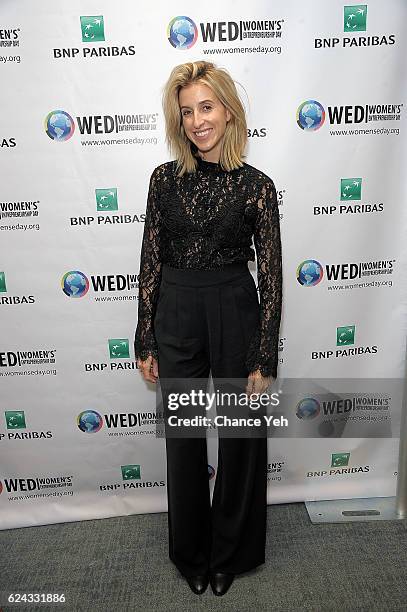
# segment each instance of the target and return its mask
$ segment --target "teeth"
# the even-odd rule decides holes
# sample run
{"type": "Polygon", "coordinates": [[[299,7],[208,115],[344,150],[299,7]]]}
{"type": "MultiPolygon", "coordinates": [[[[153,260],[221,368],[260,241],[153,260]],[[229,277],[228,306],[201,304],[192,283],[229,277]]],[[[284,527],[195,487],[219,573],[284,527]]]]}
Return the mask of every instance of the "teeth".
{"type": "Polygon", "coordinates": [[[209,134],[210,129],[206,129],[208,130],[205,130],[201,132],[195,132],[195,134],[199,136],[203,136],[207,134],[208,132],[209,134]]]}

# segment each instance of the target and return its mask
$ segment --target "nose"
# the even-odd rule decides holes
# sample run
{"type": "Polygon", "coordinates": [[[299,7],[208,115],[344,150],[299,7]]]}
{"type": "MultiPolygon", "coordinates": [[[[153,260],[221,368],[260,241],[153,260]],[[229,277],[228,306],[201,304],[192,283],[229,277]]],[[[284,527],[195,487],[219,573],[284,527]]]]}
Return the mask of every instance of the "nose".
{"type": "Polygon", "coordinates": [[[200,109],[195,109],[194,111],[193,120],[193,124],[195,129],[199,129],[202,125],[203,123],[203,119],[199,110],[200,109]]]}

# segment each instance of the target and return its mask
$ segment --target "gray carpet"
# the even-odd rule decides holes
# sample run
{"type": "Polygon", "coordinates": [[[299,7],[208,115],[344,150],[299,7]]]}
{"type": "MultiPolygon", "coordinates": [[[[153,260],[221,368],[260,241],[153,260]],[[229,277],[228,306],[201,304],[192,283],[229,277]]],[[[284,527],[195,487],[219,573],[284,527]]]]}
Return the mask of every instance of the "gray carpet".
{"type": "Polygon", "coordinates": [[[1,568],[0,577],[3,611],[31,610],[108,611],[168,611],[215,610],[245,612],[250,610],[318,612],[399,611],[407,609],[407,521],[386,521],[314,525],[310,522],[304,503],[273,505],[268,507],[268,545],[266,563],[252,572],[238,576],[225,597],[215,597],[209,588],[202,596],[194,595],[167,556],[167,513],[161,513],[0,531],[1,568]],[[8,606],[4,601],[4,592],[65,592],[67,601],[66,605],[30,606],[8,606]]]}

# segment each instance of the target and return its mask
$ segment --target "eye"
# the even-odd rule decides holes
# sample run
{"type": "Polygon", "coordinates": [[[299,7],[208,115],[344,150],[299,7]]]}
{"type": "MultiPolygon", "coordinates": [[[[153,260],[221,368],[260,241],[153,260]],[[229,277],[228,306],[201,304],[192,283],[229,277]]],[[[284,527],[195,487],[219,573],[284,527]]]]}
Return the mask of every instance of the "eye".
{"type": "Polygon", "coordinates": [[[185,110],[182,112],[182,116],[187,116],[190,112],[189,110],[185,110]]]}
{"type": "Polygon", "coordinates": [[[209,105],[204,105],[204,107],[202,108],[209,110],[211,110],[212,107],[209,105]]]}

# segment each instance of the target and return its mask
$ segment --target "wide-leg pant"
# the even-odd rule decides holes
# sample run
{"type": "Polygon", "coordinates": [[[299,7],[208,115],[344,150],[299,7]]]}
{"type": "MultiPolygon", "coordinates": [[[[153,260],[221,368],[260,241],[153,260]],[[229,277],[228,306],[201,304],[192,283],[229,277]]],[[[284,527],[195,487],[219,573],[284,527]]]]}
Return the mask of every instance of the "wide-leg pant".
{"type": "MultiPolygon", "coordinates": [[[[218,465],[211,507],[209,484],[206,437],[166,437],[169,552],[170,558],[184,576],[202,575],[209,568],[214,571],[237,574],[251,570],[265,561],[267,493],[267,437],[222,437],[218,438],[218,465]]],[[[164,399],[168,379],[199,379],[206,382],[210,372],[215,385],[217,378],[247,378],[248,374],[245,361],[250,340],[259,321],[260,309],[254,280],[246,263],[235,263],[216,270],[181,270],[164,265],[154,324],[158,348],[159,375],[164,399]]],[[[164,413],[169,414],[165,400],[164,413]]]]}

